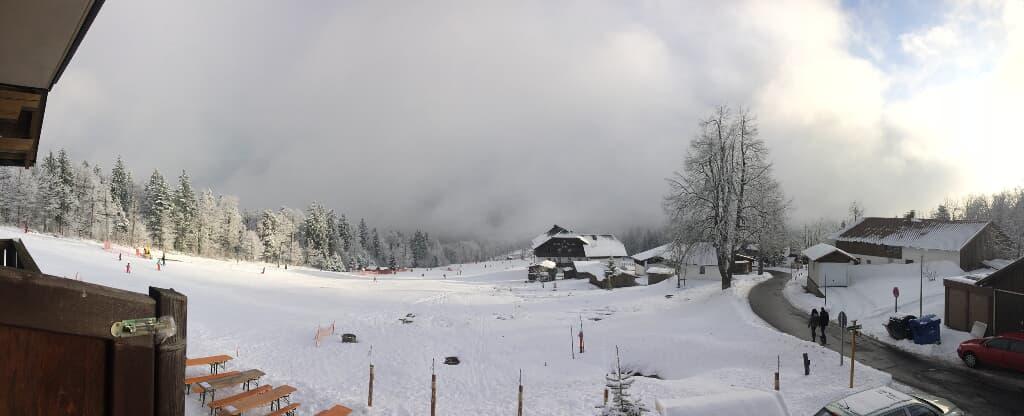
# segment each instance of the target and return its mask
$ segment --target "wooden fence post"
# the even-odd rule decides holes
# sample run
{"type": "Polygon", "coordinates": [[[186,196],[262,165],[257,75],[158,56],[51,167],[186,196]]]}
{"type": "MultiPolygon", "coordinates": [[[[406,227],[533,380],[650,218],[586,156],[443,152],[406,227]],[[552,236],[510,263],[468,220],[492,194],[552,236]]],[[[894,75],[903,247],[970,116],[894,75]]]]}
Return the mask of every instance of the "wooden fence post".
{"type": "Polygon", "coordinates": [[[373,396],[374,374],[374,365],[370,363],[369,370],[369,378],[368,401],[368,407],[373,407],[373,396]]]}
{"type": "Polygon", "coordinates": [[[154,406],[157,416],[183,416],[185,411],[183,398],[185,394],[184,380],[187,339],[187,296],[170,289],[165,289],[149,287],[149,296],[156,301],[156,317],[172,315],[177,329],[176,334],[163,342],[156,347],[155,372],[155,395],[154,406]]]}
{"type": "Polygon", "coordinates": [[[432,374],[431,389],[431,393],[430,416],[436,416],[436,399],[437,383],[437,379],[434,360],[432,360],[432,374]]]}
{"type": "Polygon", "coordinates": [[[520,369],[519,381],[518,392],[518,405],[517,416],[523,416],[523,393],[522,374],[522,370],[520,369]]]}

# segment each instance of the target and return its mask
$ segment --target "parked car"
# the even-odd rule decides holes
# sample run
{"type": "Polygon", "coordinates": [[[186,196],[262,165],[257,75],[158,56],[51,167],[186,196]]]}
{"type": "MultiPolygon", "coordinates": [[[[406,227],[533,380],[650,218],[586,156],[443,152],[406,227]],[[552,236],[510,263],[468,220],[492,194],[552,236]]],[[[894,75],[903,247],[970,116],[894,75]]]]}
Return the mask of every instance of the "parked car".
{"type": "Polygon", "coordinates": [[[968,367],[974,368],[980,365],[999,367],[1024,372],[1024,332],[1012,332],[996,336],[965,341],[959,345],[957,351],[959,356],[968,367]]]}
{"type": "Polygon", "coordinates": [[[817,412],[813,416],[961,416],[965,414],[956,405],[947,400],[933,396],[919,393],[907,394],[884,386],[857,393],[829,404],[817,412]]]}

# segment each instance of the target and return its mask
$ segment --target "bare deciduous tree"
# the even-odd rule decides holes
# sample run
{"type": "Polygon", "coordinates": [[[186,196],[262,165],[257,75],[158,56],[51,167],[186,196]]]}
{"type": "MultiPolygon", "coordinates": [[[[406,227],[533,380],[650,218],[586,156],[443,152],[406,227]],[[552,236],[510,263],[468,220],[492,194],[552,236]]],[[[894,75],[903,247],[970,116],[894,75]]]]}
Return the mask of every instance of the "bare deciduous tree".
{"type": "Polygon", "coordinates": [[[784,217],[788,204],[778,183],[772,175],[772,166],[768,159],[768,148],[760,138],[754,117],[747,111],[734,112],[725,106],[721,106],[707,119],[700,121],[698,134],[691,142],[682,171],[677,171],[668,180],[671,189],[665,200],[665,208],[670,218],[671,230],[675,244],[690,244],[703,241],[711,242],[716,249],[723,290],[731,286],[731,268],[733,255],[737,247],[744,242],[766,243],[784,234],[784,217]]]}

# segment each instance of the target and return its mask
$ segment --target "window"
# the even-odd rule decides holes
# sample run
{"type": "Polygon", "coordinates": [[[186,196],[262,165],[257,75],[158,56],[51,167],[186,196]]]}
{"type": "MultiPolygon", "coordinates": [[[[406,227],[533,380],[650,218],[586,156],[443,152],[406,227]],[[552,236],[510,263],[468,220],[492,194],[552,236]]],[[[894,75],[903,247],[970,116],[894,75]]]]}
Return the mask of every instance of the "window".
{"type": "Polygon", "coordinates": [[[1024,353],[1024,341],[1012,341],[1010,347],[1009,351],[1016,353],[1024,353]]]}
{"type": "Polygon", "coordinates": [[[868,264],[872,264],[872,262],[869,258],[866,262],[868,264]]]}
{"type": "Polygon", "coordinates": [[[938,416],[939,414],[932,409],[925,405],[916,403],[905,408],[909,416],[938,416]]]}
{"type": "Polygon", "coordinates": [[[1010,340],[1001,338],[993,339],[986,344],[988,347],[1001,350],[1008,351],[1010,350],[1010,340]]]}
{"type": "Polygon", "coordinates": [[[699,274],[705,274],[705,266],[700,266],[699,274]]]}
{"type": "Polygon", "coordinates": [[[905,259],[905,264],[910,264],[914,263],[914,260],[910,259],[905,259]]]}
{"type": "Polygon", "coordinates": [[[906,412],[904,407],[900,407],[900,408],[893,409],[879,415],[877,416],[905,416],[906,412]]]}

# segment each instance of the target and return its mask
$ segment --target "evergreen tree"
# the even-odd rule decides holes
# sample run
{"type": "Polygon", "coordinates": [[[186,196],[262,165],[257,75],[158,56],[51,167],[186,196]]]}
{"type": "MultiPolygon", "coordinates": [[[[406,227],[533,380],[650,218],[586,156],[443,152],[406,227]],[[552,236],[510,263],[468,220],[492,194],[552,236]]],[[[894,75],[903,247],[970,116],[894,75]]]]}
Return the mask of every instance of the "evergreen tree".
{"type": "Polygon", "coordinates": [[[72,163],[65,150],[61,149],[58,153],[57,162],[57,173],[56,180],[54,185],[57,208],[55,218],[57,222],[58,232],[63,235],[67,227],[73,218],[73,213],[77,206],[78,201],[76,197],[75,186],[75,178],[74,169],[72,163]]]}
{"type": "Polygon", "coordinates": [[[173,195],[173,209],[174,245],[175,249],[183,251],[193,251],[197,244],[196,221],[198,209],[198,204],[187,173],[183,170],[179,178],[179,183],[173,195]]]}
{"type": "Polygon", "coordinates": [[[352,232],[346,218],[346,217],[343,213],[337,222],[337,226],[338,236],[342,243],[343,251],[347,253],[351,250],[352,240],[352,232]]]}
{"type": "Polygon", "coordinates": [[[158,170],[155,169],[145,187],[145,195],[143,216],[146,227],[153,239],[153,243],[160,248],[165,247],[172,237],[169,231],[170,225],[170,216],[173,208],[172,195],[168,185],[158,170]]]}
{"type": "Polygon", "coordinates": [[[114,202],[118,204],[123,212],[130,212],[134,203],[133,192],[133,183],[131,173],[127,170],[121,157],[119,155],[111,172],[110,183],[110,189],[114,202]]]}
{"type": "Polygon", "coordinates": [[[606,386],[612,394],[612,402],[606,405],[599,406],[601,416],[639,416],[649,411],[639,401],[632,398],[629,391],[634,381],[634,376],[632,372],[624,372],[622,369],[618,346],[616,346],[616,365],[613,373],[606,374],[606,386]]]}
{"type": "Polygon", "coordinates": [[[196,228],[197,240],[195,252],[200,255],[210,255],[219,252],[219,234],[221,230],[219,226],[222,222],[220,218],[221,212],[218,205],[218,201],[212,190],[206,189],[200,195],[197,202],[196,228]]]}
{"type": "Polygon", "coordinates": [[[369,249],[371,248],[369,232],[365,219],[360,219],[359,228],[358,230],[359,234],[359,241],[363,248],[369,249]]]}
{"type": "Polygon", "coordinates": [[[375,260],[377,260],[378,264],[382,262],[383,259],[382,254],[383,254],[381,242],[376,228],[374,228],[372,232],[372,253],[375,260]]]}
{"type": "Polygon", "coordinates": [[[264,210],[260,216],[256,232],[261,245],[262,252],[260,254],[265,261],[279,261],[280,257],[278,251],[278,219],[272,211],[268,210],[264,210]]]}
{"type": "Polygon", "coordinates": [[[246,236],[246,229],[243,223],[241,214],[238,208],[238,200],[234,197],[229,197],[221,196],[218,201],[218,208],[221,212],[219,216],[221,230],[218,234],[220,239],[219,242],[222,252],[226,255],[232,255],[238,258],[242,253],[243,241],[246,236]]]}
{"type": "Polygon", "coordinates": [[[322,269],[331,269],[337,267],[332,260],[332,254],[329,247],[331,238],[333,233],[333,213],[317,202],[313,202],[307,210],[304,226],[308,245],[313,254],[314,258],[313,263],[322,269]]]}

